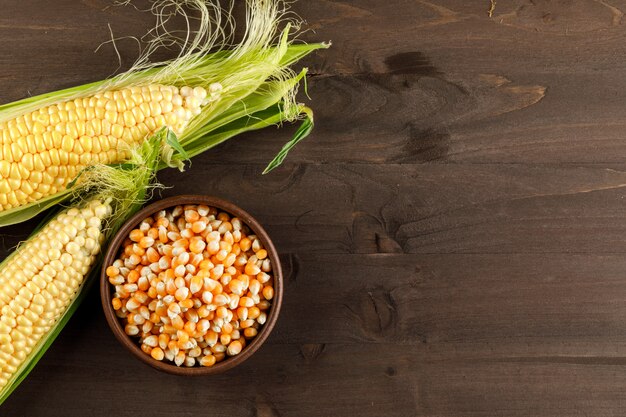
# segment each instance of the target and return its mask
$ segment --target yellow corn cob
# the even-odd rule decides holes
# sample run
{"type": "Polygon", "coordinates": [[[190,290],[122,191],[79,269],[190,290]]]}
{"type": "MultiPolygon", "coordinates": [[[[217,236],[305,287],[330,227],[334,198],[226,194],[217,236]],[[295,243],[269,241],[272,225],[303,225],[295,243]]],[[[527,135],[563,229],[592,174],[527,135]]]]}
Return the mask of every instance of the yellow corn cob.
{"type": "Polygon", "coordinates": [[[0,390],[7,383],[35,346],[61,316],[75,296],[101,248],[103,222],[111,213],[111,205],[95,200],[80,209],[73,208],[63,211],[48,223],[35,235],[18,248],[15,254],[0,270],[0,390]]]}
{"type": "Polygon", "coordinates": [[[134,87],[103,92],[90,97],[80,98],[45,107],[0,124],[0,211],[30,203],[63,190],[83,168],[94,163],[107,163],[122,162],[130,156],[130,149],[148,135],[165,126],[169,127],[176,133],[180,133],[192,117],[198,114],[208,93],[203,87],[192,88],[187,86],[180,88],[156,84],[142,87],[134,87]]]}

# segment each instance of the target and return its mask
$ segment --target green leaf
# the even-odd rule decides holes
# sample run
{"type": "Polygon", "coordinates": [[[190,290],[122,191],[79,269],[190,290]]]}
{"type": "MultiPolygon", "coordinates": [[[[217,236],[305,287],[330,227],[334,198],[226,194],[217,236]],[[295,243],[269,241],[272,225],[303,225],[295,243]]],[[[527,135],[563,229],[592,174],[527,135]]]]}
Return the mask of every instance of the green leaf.
{"type": "Polygon", "coordinates": [[[191,158],[233,137],[246,132],[260,129],[279,124],[285,121],[284,114],[279,103],[272,106],[248,116],[242,117],[226,125],[212,131],[205,136],[193,146],[190,145],[186,147],[188,153],[191,158]]]}
{"type": "Polygon", "coordinates": [[[310,108],[303,106],[302,108],[302,112],[305,116],[300,127],[298,129],[291,140],[282,147],[281,151],[276,156],[268,165],[263,172],[263,174],[267,174],[281,164],[282,164],[288,153],[294,146],[309,135],[313,129],[314,125],[313,113],[310,108]]]}
{"type": "MultiPolygon", "coordinates": [[[[242,117],[204,136],[201,143],[198,143],[196,147],[190,145],[186,148],[191,158],[233,137],[248,131],[258,130],[266,127],[278,125],[287,121],[279,103],[272,106],[248,116],[242,117]]],[[[300,106],[301,114],[305,115],[301,125],[296,132],[291,140],[286,144],[272,161],[268,165],[263,174],[268,173],[282,163],[291,149],[299,142],[309,135],[314,127],[313,114],[312,110],[304,106],[300,106]]],[[[160,169],[165,168],[165,164],[161,164],[160,169]]]]}
{"type": "Polygon", "coordinates": [[[183,160],[187,160],[190,158],[186,151],[181,145],[176,135],[172,130],[168,129],[166,136],[166,140],[165,143],[173,148],[179,155],[183,160]]]}
{"type": "Polygon", "coordinates": [[[310,53],[320,49],[328,49],[331,45],[330,41],[329,43],[324,42],[322,43],[313,43],[309,44],[305,43],[301,44],[290,44],[285,54],[281,60],[282,65],[288,66],[298,61],[310,53]]]}
{"type": "Polygon", "coordinates": [[[172,130],[168,129],[166,135],[165,143],[164,152],[166,152],[166,156],[165,161],[169,166],[175,166],[182,172],[184,169],[184,161],[188,161],[190,157],[180,143],[176,135],[172,130]],[[178,152],[175,154],[171,151],[178,152]]]}
{"type": "MultiPolygon", "coordinates": [[[[209,122],[201,127],[187,131],[180,139],[182,146],[186,149],[201,147],[208,135],[220,128],[236,120],[244,119],[249,116],[266,109],[282,101],[283,97],[290,91],[305,77],[307,70],[303,69],[297,76],[284,80],[277,80],[264,83],[254,92],[241,100],[235,103],[222,113],[219,118],[209,122]]],[[[211,144],[205,150],[215,145],[211,144]]],[[[192,156],[198,154],[194,152],[192,156]]],[[[287,119],[290,117],[286,117],[282,119],[287,119]]]]}

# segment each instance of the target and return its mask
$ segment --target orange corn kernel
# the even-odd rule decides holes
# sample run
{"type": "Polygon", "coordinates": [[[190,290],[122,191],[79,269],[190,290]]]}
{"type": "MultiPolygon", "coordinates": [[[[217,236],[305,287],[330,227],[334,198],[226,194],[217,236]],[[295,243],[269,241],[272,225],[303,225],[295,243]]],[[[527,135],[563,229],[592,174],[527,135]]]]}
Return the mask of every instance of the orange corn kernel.
{"type": "Polygon", "coordinates": [[[137,229],[134,229],[129,233],[129,237],[131,241],[135,242],[139,242],[144,236],[144,234],[141,230],[137,229]]]}
{"type": "Polygon", "coordinates": [[[214,365],[216,362],[216,357],[213,355],[206,355],[200,359],[200,364],[203,366],[209,367],[214,365]]]}
{"type": "Polygon", "coordinates": [[[164,359],[164,354],[163,350],[159,347],[156,347],[151,350],[150,354],[153,359],[160,361],[164,359]]]}
{"type": "Polygon", "coordinates": [[[118,298],[113,298],[112,301],[112,305],[114,309],[114,310],[118,310],[122,307],[122,303],[120,299],[118,298]]]}

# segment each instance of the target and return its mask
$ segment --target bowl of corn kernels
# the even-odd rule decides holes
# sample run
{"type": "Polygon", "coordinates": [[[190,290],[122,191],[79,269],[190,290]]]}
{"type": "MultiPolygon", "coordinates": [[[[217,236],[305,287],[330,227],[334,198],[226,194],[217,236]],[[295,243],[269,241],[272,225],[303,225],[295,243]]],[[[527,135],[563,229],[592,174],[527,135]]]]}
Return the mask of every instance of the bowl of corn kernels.
{"type": "Polygon", "coordinates": [[[183,195],[164,199],[147,206],[127,221],[114,237],[105,255],[101,276],[100,291],[106,319],[116,338],[136,357],[159,370],[179,375],[204,375],[222,372],[244,362],[264,343],[275,324],[281,307],[283,282],[278,255],[267,233],[253,217],[232,203],[213,197],[197,195],[183,195]]]}

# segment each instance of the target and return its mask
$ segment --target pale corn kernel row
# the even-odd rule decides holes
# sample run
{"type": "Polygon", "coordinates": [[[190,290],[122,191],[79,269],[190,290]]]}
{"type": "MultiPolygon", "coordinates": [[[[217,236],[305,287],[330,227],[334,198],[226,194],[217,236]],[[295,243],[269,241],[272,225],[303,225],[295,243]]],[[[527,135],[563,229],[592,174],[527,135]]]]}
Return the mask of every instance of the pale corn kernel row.
{"type": "Polygon", "coordinates": [[[39,341],[51,328],[62,315],[82,284],[84,278],[94,263],[103,241],[102,229],[104,219],[111,214],[111,206],[98,201],[93,201],[81,209],[71,208],[62,212],[45,225],[43,229],[17,249],[14,255],[0,270],[0,388],[5,385],[39,341]]]}
{"type": "Polygon", "coordinates": [[[114,289],[112,304],[117,316],[123,323],[126,334],[137,337],[142,350],[157,360],[167,360],[179,366],[211,366],[229,356],[238,355],[266,321],[274,293],[271,262],[260,241],[239,218],[233,217],[212,207],[200,205],[189,205],[161,211],[143,221],[137,229],[132,230],[122,247],[120,257],[105,270],[114,289]]]}
{"type": "Polygon", "coordinates": [[[129,158],[131,149],[161,127],[168,126],[177,134],[182,132],[190,120],[201,111],[202,106],[214,99],[221,89],[219,84],[212,85],[210,89],[172,86],[154,84],[148,86],[127,88],[102,92],[90,97],[80,98],[48,106],[0,123],[0,211],[5,210],[35,201],[63,190],[83,168],[91,164],[120,162],[129,158]]]}

